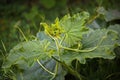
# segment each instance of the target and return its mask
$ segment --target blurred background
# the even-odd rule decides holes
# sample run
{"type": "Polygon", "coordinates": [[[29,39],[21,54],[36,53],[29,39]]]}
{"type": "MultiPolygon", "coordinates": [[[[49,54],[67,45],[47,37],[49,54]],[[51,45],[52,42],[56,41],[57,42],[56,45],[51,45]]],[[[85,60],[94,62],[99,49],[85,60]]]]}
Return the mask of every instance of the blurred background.
{"type": "MultiPolygon", "coordinates": [[[[19,42],[24,40],[21,34],[17,28],[15,27],[18,26],[22,30],[27,37],[28,39],[32,39],[41,28],[39,23],[44,21],[50,23],[48,22],[53,22],[56,17],[62,18],[65,14],[69,14],[68,13],[72,15],[72,14],[77,13],[83,11],[87,11],[89,12],[91,16],[95,14],[96,8],[100,6],[104,7],[107,10],[115,10],[120,11],[120,0],[0,0],[0,41],[0,53],[7,54],[8,54],[9,50],[19,42]],[[4,43],[4,47],[3,45],[2,43],[4,43]],[[5,46],[6,48],[4,48],[5,46]],[[4,50],[6,49],[6,51],[4,50]]],[[[106,60],[102,61],[102,59],[98,61],[99,60],[94,59],[90,61],[85,65],[81,65],[81,67],[84,67],[83,74],[86,74],[84,70],[86,70],[86,72],[91,72],[91,75],[87,76],[92,80],[92,77],[103,76],[101,75],[112,73],[117,73],[117,75],[119,76],[114,76],[114,75],[111,77],[117,77],[114,79],[107,79],[110,80],[120,80],[120,74],[119,64],[120,66],[119,58],[116,59],[111,61],[106,60]],[[96,73],[94,73],[94,67],[91,66],[94,64],[100,67],[101,70],[96,73]],[[108,66],[104,66],[107,65],[111,65],[111,67],[108,66]],[[87,68],[88,66],[89,68],[89,69],[87,68]],[[109,67],[109,69],[107,68],[109,67]]],[[[0,66],[2,63],[2,54],[0,54],[0,66]]],[[[2,72],[1,70],[0,74],[0,78],[1,80],[3,79],[2,72]]],[[[104,23],[104,22],[101,24],[110,24],[108,23],[104,23]]],[[[119,20],[117,20],[118,25],[119,24],[119,20]]],[[[93,79],[96,80],[100,80],[98,79],[93,79]]],[[[100,18],[99,22],[101,20],[100,18]]],[[[67,77],[70,75],[66,76],[67,77]]],[[[113,21],[112,23],[114,23],[113,21]]],[[[102,80],[102,78],[100,79],[102,80]]]]}
{"type": "MultiPolygon", "coordinates": [[[[102,6],[106,9],[118,9],[119,11],[120,0],[0,0],[0,40],[2,40],[6,46],[8,51],[14,45],[21,40],[21,38],[18,29],[15,28],[15,25],[19,25],[19,26],[24,32],[26,36],[30,37],[30,34],[35,35],[38,31],[40,27],[40,25],[39,25],[41,21],[53,22],[53,20],[57,17],[61,18],[62,17],[66,14],[68,13],[72,14],[83,11],[87,11],[91,13],[91,15],[95,13],[95,9],[100,6],[102,6]]],[[[2,46],[0,46],[0,49],[2,49],[2,46]]]]}

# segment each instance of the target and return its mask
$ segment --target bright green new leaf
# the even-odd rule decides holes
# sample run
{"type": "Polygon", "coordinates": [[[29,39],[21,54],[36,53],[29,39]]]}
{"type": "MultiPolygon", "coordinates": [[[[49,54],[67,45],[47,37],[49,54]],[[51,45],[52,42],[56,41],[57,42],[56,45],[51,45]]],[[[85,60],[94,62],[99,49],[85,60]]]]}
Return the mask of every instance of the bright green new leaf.
{"type": "Polygon", "coordinates": [[[72,16],[69,15],[69,14],[63,17],[60,21],[61,28],[62,26],[65,32],[64,33],[64,37],[65,35],[64,41],[67,46],[71,46],[75,44],[78,44],[76,43],[82,39],[82,35],[87,31],[88,31],[88,29],[85,25],[86,20],[89,18],[89,13],[85,12],[81,12],[83,13],[78,13],[72,16]]]}
{"type": "Polygon", "coordinates": [[[60,38],[60,35],[64,32],[64,28],[63,30],[62,27],[61,28],[59,20],[60,19],[56,18],[55,23],[50,25],[49,25],[46,23],[40,23],[44,28],[45,33],[51,37],[58,38],[60,38]]]}

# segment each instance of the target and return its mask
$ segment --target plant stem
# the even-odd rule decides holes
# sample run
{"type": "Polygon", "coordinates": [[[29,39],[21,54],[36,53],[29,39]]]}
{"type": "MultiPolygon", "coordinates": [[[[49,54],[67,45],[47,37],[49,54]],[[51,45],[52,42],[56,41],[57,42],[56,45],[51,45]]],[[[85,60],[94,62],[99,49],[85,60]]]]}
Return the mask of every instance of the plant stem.
{"type": "Polygon", "coordinates": [[[61,42],[60,40],[60,44],[61,46],[66,36],[65,34],[62,38],[61,42]]]}
{"type": "Polygon", "coordinates": [[[67,47],[65,47],[61,45],[61,46],[59,47],[64,49],[73,51],[78,52],[89,52],[93,51],[99,47],[99,46],[103,41],[106,37],[106,35],[102,37],[100,41],[97,45],[97,46],[94,47],[90,49],[84,50],[75,49],[67,47]]]}
{"type": "Polygon", "coordinates": [[[38,59],[37,60],[38,64],[47,72],[52,75],[54,75],[56,74],[52,72],[47,69],[42,65],[38,59]]]}
{"type": "Polygon", "coordinates": [[[75,69],[77,72],[78,68],[78,60],[76,60],[75,65],[75,69]]]}
{"type": "Polygon", "coordinates": [[[17,26],[16,27],[20,32],[25,40],[25,41],[29,41],[28,40],[21,29],[17,26]]]}
{"type": "Polygon", "coordinates": [[[66,68],[69,72],[80,80],[85,79],[85,77],[81,75],[76,71],[74,70],[70,67],[64,63],[60,61],[54,57],[52,56],[53,59],[58,62],[66,68]]]}
{"type": "Polygon", "coordinates": [[[60,46],[59,42],[57,38],[53,38],[55,42],[57,48],[57,52],[59,56],[60,59],[60,46]]]}
{"type": "Polygon", "coordinates": [[[21,80],[24,80],[22,72],[20,72],[21,80]]]}
{"type": "Polygon", "coordinates": [[[69,50],[77,52],[90,52],[96,49],[97,47],[98,46],[91,48],[93,49],[83,50],[75,49],[62,46],[60,47],[67,50],[69,50]]]}
{"type": "Polygon", "coordinates": [[[58,71],[58,62],[56,62],[55,70],[55,74],[54,72],[55,75],[49,80],[53,80],[55,77],[58,71]]]}
{"type": "Polygon", "coordinates": [[[7,50],[5,46],[5,45],[1,39],[1,41],[2,45],[5,52],[7,55],[7,50]]]}
{"type": "Polygon", "coordinates": [[[90,24],[91,23],[97,18],[101,15],[99,14],[97,14],[91,18],[86,24],[90,24]]]}

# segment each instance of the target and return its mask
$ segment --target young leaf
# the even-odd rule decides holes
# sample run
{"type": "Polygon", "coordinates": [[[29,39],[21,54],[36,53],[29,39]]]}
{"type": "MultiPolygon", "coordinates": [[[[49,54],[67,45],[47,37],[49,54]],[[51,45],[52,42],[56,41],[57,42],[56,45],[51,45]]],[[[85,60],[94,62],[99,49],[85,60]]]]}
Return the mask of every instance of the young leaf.
{"type": "Polygon", "coordinates": [[[87,31],[88,31],[88,29],[85,25],[86,19],[90,18],[89,17],[89,13],[85,12],[81,12],[83,13],[78,13],[72,16],[69,15],[69,14],[63,17],[60,21],[61,28],[62,26],[65,32],[64,33],[65,36],[64,41],[65,42],[67,46],[71,46],[75,44],[82,39],[82,35],[87,31]]]}
{"type": "Polygon", "coordinates": [[[40,23],[44,28],[45,33],[51,37],[61,38],[60,37],[60,36],[64,31],[60,25],[59,19],[57,18],[56,17],[55,23],[50,25],[49,25],[46,23],[40,23]]]}

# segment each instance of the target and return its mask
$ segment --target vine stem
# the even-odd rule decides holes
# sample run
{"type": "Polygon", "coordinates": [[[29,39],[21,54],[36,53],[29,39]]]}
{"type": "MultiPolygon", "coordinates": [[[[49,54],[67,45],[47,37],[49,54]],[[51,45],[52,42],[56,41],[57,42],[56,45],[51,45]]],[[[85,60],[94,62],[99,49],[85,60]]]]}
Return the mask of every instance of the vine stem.
{"type": "MultiPolygon", "coordinates": [[[[60,60],[60,46],[59,46],[59,42],[58,39],[52,36],[49,33],[48,34],[55,42],[57,48],[57,52],[60,60]]],[[[46,68],[40,64],[42,68],[43,67],[43,69],[45,69],[47,72],[48,72],[54,76],[50,80],[53,80],[55,77],[58,71],[58,62],[56,62],[56,66],[55,66],[55,73],[53,73],[48,70],[46,70],[46,68]]],[[[39,61],[39,60],[38,60],[39,61]]],[[[39,62],[40,63],[40,62],[39,62]]]]}
{"type": "Polygon", "coordinates": [[[62,44],[66,36],[65,34],[60,42],[60,46],[62,44]]]}
{"type": "Polygon", "coordinates": [[[101,15],[99,14],[95,14],[97,15],[93,16],[93,18],[89,20],[86,24],[90,24],[91,23],[97,18],[101,15]]]}
{"type": "Polygon", "coordinates": [[[78,68],[78,60],[76,60],[75,65],[75,69],[77,72],[78,68]]]}
{"type": "Polygon", "coordinates": [[[53,76],[50,80],[53,80],[55,77],[58,71],[58,62],[56,62],[55,71],[54,75],[53,76]]]}
{"type": "MultiPolygon", "coordinates": [[[[1,40],[2,45],[5,52],[7,55],[7,50],[5,45],[3,41],[1,40]]],[[[5,56],[1,50],[1,52],[2,54],[5,59],[5,56]]]]}
{"type": "Polygon", "coordinates": [[[37,60],[38,63],[45,71],[54,76],[56,74],[52,72],[47,69],[42,65],[38,59],[37,60]]]}
{"type": "Polygon", "coordinates": [[[57,38],[53,38],[55,42],[57,49],[57,51],[60,58],[60,47],[59,42],[57,38]]]}
{"type": "Polygon", "coordinates": [[[90,52],[96,49],[97,47],[97,46],[91,49],[85,50],[74,49],[67,47],[61,46],[61,48],[68,50],[74,51],[77,52],[90,52]]]}
{"type": "Polygon", "coordinates": [[[71,74],[75,76],[80,80],[85,79],[85,77],[81,75],[76,71],[74,70],[70,67],[64,63],[52,56],[53,59],[58,62],[62,64],[60,65],[63,65],[71,74]]]}
{"type": "MultiPolygon", "coordinates": [[[[52,37],[54,40],[57,48],[57,52],[60,60],[60,49],[59,42],[57,38],[52,37]]],[[[54,79],[58,71],[58,62],[56,62],[55,72],[55,76],[50,80],[54,79]]]]}
{"type": "Polygon", "coordinates": [[[84,50],[75,49],[67,47],[65,47],[61,45],[61,46],[59,47],[64,49],[73,51],[78,52],[90,52],[96,50],[106,37],[107,36],[103,36],[99,43],[97,44],[98,45],[90,49],[84,50]]]}
{"type": "Polygon", "coordinates": [[[20,72],[21,80],[24,80],[22,72],[20,72]]]}

